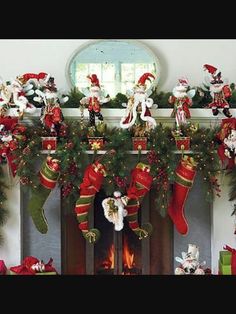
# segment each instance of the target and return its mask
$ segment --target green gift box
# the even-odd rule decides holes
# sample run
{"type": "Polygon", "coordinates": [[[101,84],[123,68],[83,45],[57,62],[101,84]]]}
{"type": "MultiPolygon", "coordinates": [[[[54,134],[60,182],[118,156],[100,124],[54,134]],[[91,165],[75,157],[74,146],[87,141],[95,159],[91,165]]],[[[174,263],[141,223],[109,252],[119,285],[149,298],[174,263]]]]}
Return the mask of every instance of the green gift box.
{"type": "Polygon", "coordinates": [[[224,265],[231,265],[231,261],[232,253],[228,251],[220,251],[220,262],[224,265]]]}
{"type": "Polygon", "coordinates": [[[229,275],[233,274],[231,272],[231,265],[226,265],[222,264],[222,263],[219,259],[219,274],[222,275],[229,275]]]}

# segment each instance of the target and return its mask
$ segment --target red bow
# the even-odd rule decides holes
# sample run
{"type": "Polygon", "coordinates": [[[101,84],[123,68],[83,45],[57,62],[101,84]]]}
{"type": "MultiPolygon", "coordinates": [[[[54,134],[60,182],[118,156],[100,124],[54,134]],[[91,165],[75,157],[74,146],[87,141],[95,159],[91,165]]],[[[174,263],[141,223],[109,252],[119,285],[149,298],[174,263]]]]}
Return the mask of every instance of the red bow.
{"type": "MultiPolygon", "coordinates": [[[[40,263],[40,260],[32,256],[27,256],[23,261],[21,265],[15,266],[10,268],[11,271],[19,275],[34,275],[38,272],[33,266],[39,263],[40,263]]],[[[41,261],[41,265],[45,266],[43,272],[56,272],[56,270],[52,265],[53,260],[51,257],[49,261],[47,264],[45,264],[41,261]]]]}
{"type": "Polygon", "coordinates": [[[231,246],[225,245],[223,249],[228,251],[232,253],[231,262],[231,273],[232,275],[236,275],[236,249],[229,247],[231,246]]]}

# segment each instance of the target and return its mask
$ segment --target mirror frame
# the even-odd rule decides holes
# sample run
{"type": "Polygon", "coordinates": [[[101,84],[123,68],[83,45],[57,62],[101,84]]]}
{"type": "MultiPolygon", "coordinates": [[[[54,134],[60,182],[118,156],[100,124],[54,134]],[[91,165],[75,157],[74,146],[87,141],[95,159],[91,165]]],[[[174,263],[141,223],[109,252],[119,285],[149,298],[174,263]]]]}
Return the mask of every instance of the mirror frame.
{"type": "Polygon", "coordinates": [[[91,40],[88,42],[82,44],[79,48],[75,50],[69,59],[66,66],[66,78],[69,85],[69,88],[74,88],[75,86],[71,78],[71,75],[70,71],[71,65],[74,59],[79,52],[99,42],[109,41],[126,42],[140,47],[147,51],[153,58],[156,65],[157,70],[157,74],[155,79],[151,84],[147,91],[147,92],[153,89],[154,91],[157,86],[160,78],[161,73],[161,69],[160,62],[158,58],[154,52],[145,44],[141,42],[136,40],[110,39],[102,39],[100,40],[91,40]]]}

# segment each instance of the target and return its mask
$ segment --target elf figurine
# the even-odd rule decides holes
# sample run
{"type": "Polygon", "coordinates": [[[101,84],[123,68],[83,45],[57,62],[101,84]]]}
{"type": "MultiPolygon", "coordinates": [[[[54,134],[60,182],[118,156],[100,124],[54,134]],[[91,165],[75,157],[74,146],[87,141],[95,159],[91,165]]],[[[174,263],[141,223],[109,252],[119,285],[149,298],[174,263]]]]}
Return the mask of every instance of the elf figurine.
{"type": "Polygon", "coordinates": [[[171,117],[175,117],[176,122],[177,130],[179,130],[181,125],[183,125],[187,124],[187,119],[191,118],[189,107],[192,106],[192,99],[195,95],[196,91],[192,89],[187,92],[189,85],[187,78],[180,78],[179,81],[178,85],[173,89],[173,94],[169,99],[169,103],[175,106],[172,112],[171,117]]]}
{"type": "Polygon", "coordinates": [[[210,90],[213,101],[207,106],[212,109],[213,116],[217,116],[219,112],[220,111],[218,110],[223,108],[223,113],[226,117],[230,118],[232,116],[229,110],[229,104],[226,99],[230,97],[232,95],[230,87],[224,82],[221,76],[221,72],[217,72],[217,68],[207,64],[203,66],[205,71],[206,69],[211,75],[212,79],[210,82],[210,90]]]}
{"type": "Polygon", "coordinates": [[[91,86],[88,91],[88,89],[83,90],[83,93],[87,96],[82,98],[80,102],[82,106],[83,105],[88,105],[89,117],[90,122],[90,126],[95,126],[95,116],[101,121],[103,121],[103,117],[101,113],[101,104],[106,103],[110,101],[110,97],[108,95],[105,97],[101,94],[103,94],[100,86],[99,80],[96,74],[92,74],[90,77],[88,74],[87,78],[91,80],[91,86]]]}
{"type": "Polygon", "coordinates": [[[150,73],[144,73],[139,79],[137,84],[134,87],[132,91],[129,91],[129,98],[128,103],[126,109],[125,116],[121,119],[120,123],[120,127],[124,129],[130,128],[134,125],[142,125],[146,131],[155,128],[156,124],[155,119],[151,117],[151,113],[149,109],[153,106],[153,99],[148,97],[148,92],[146,91],[147,87],[146,82],[147,80],[151,81],[150,77],[151,78],[155,79],[154,75],[150,73]]]}

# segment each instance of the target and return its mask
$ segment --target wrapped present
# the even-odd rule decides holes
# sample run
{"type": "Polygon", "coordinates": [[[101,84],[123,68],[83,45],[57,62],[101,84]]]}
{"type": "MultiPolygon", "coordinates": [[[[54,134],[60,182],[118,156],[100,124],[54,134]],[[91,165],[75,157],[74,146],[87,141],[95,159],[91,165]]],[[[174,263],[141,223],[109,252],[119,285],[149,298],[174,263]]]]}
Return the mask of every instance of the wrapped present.
{"type": "Polygon", "coordinates": [[[219,274],[226,275],[236,275],[236,249],[232,248],[227,245],[226,244],[224,248],[222,248],[226,251],[220,251],[219,268],[219,274]]]}
{"type": "Polygon", "coordinates": [[[176,145],[177,149],[182,150],[189,150],[190,148],[190,137],[175,137],[176,145]]]}
{"type": "Polygon", "coordinates": [[[133,146],[133,150],[146,150],[147,148],[147,137],[132,137],[133,146]]]}
{"type": "Polygon", "coordinates": [[[56,150],[57,146],[57,137],[41,137],[42,141],[42,149],[45,150],[56,150]]]}
{"type": "Polygon", "coordinates": [[[102,137],[88,137],[89,145],[90,145],[90,149],[95,150],[99,150],[103,148],[104,144],[104,138],[102,137]]]}
{"type": "Polygon", "coordinates": [[[9,272],[10,275],[56,275],[57,273],[56,269],[55,269],[52,264],[53,260],[51,257],[50,259],[46,265],[43,261],[42,261],[32,256],[25,257],[21,265],[10,267],[9,272]]]}
{"type": "MultiPolygon", "coordinates": [[[[57,275],[57,273],[55,272],[37,272],[39,273],[31,274],[23,274],[26,275],[57,275]]],[[[10,270],[8,274],[11,275],[23,275],[10,270]]]]}
{"type": "Polygon", "coordinates": [[[231,269],[231,265],[223,265],[221,261],[219,259],[219,274],[222,275],[230,275],[232,274],[231,269]]]}
{"type": "Polygon", "coordinates": [[[223,265],[231,265],[231,261],[232,253],[228,251],[220,251],[220,261],[222,264],[223,265]]]}
{"type": "Polygon", "coordinates": [[[7,268],[4,261],[2,260],[0,260],[0,275],[6,275],[7,269],[7,268]]]}

